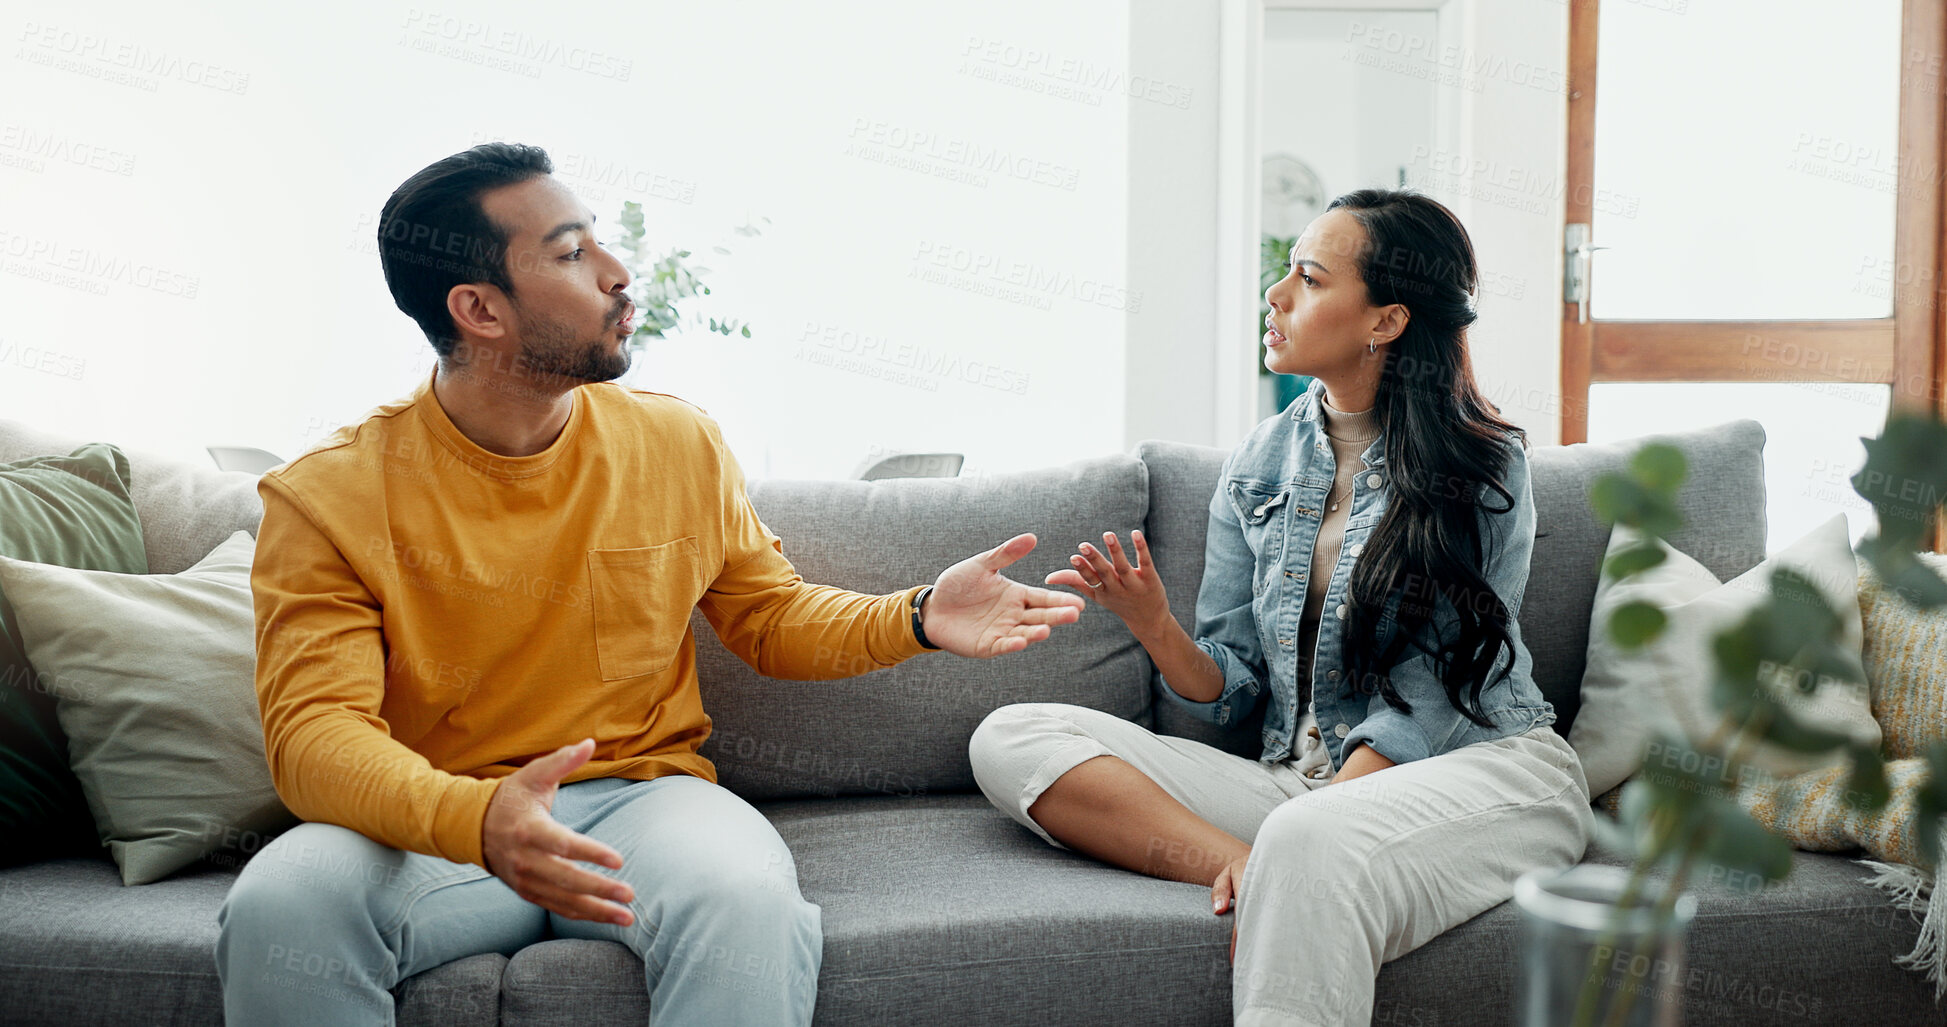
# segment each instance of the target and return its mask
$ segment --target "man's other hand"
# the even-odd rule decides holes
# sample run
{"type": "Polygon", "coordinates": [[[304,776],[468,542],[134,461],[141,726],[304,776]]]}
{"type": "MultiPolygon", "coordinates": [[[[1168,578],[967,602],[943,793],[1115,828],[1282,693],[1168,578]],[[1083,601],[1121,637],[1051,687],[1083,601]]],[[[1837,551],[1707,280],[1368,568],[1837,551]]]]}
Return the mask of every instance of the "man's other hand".
{"type": "Polygon", "coordinates": [[[574,861],[585,861],[616,869],[622,867],[622,856],[609,846],[568,829],[550,816],[560,781],[590,758],[595,745],[590,738],[533,760],[500,782],[483,821],[483,852],[487,869],[511,887],[519,897],[570,919],[607,922],[626,927],[633,923],[633,914],[623,903],[634,901],[632,886],[577,866],[574,861]]]}
{"type": "Polygon", "coordinates": [[[1078,595],[1025,585],[999,573],[1032,551],[1038,542],[1032,533],[1023,533],[994,548],[953,565],[940,575],[920,614],[927,639],[944,650],[966,657],[985,658],[1021,651],[1030,644],[1049,637],[1053,625],[1076,622],[1086,602],[1078,595]]]}

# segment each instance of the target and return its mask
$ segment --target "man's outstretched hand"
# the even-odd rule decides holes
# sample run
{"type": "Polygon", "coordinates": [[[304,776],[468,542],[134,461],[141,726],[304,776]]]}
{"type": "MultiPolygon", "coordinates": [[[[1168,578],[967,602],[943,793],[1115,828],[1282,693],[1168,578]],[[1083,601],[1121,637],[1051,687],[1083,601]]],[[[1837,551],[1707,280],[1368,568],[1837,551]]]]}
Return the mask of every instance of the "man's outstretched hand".
{"type": "Polygon", "coordinates": [[[1032,533],[1023,533],[995,548],[948,567],[938,578],[921,611],[924,632],[933,644],[962,657],[985,658],[1016,652],[1049,636],[1053,625],[1076,622],[1086,602],[1078,595],[1025,585],[1003,576],[1000,572],[1032,551],[1038,542],[1032,533]]]}
{"type": "Polygon", "coordinates": [[[630,926],[634,914],[623,904],[634,900],[631,885],[577,866],[575,861],[586,861],[619,870],[623,859],[612,847],[575,832],[553,819],[550,812],[561,779],[586,762],[594,751],[593,739],[586,739],[529,762],[500,782],[483,821],[483,851],[486,868],[510,886],[521,898],[566,917],[630,926]]]}

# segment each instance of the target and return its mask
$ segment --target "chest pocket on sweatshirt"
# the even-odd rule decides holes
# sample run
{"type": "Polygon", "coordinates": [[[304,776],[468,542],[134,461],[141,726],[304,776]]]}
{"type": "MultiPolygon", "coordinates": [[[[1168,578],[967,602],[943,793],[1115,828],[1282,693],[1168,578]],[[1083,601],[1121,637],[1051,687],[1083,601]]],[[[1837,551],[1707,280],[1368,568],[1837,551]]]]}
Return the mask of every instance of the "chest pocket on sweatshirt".
{"type": "Polygon", "coordinates": [[[700,562],[696,536],[689,536],[654,546],[617,549],[590,549],[587,556],[598,660],[604,682],[665,671],[674,661],[700,590],[700,562]]]}

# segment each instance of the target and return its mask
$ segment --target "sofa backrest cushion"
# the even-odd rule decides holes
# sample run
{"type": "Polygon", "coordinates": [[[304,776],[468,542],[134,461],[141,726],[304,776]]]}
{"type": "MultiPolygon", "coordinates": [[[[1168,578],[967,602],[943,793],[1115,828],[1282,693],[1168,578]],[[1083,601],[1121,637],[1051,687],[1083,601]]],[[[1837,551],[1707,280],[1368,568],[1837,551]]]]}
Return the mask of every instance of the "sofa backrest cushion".
{"type": "MultiPolygon", "coordinates": [[[[59,722],[56,698],[88,693],[88,685],[52,666],[37,666],[29,659],[16,605],[0,587],[0,867],[68,854],[98,852],[100,847],[80,783],[70,766],[68,739],[59,722]]],[[[148,569],[139,519],[130,496],[131,471],[125,454],[108,443],[90,443],[64,455],[41,455],[0,463],[0,555],[32,564],[140,575],[148,569]]]]}
{"type": "MultiPolygon", "coordinates": [[[[1208,522],[1208,508],[1227,451],[1206,446],[1153,440],[1139,443],[1135,451],[1148,469],[1151,489],[1149,513],[1144,528],[1147,543],[1166,591],[1172,613],[1185,630],[1194,633],[1196,600],[1201,581],[1208,522]]],[[[1249,717],[1223,729],[1194,717],[1165,695],[1157,694],[1153,703],[1155,731],[1188,738],[1256,759],[1262,751],[1260,732],[1266,706],[1261,702],[1249,717]]],[[[1153,687],[1159,692],[1167,687],[1157,675],[1153,687]]]]}
{"type": "MultiPolygon", "coordinates": [[[[122,446],[128,457],[131,471],[130,492],[142,529],[150,574],[176,574],[193,566],[239,529],[256,536],[263,508],[256,492],[257,474],[228,472],[122,446]]],[[[21,422],[0,420],[0,463],[35,456],[69,453],[93,439],[76,438],[44,432],[21,422]]]]}
{"type": "MultiPolygon", "coordinates": [[[[1612,443],[1530,447],[1529,458],[1537,515],[1536,541],[1520,619],[1524,641],[1533,656],[1533,676],[1558,713],[1557,732],[1565,736],[1577,711],[1595,588],[1611,527],[1597,518],[1589,501],[1589,489],[1602,473],[1623,470],[1631,453],[1653,440],[1668,443],[1684,451],[1689,469],[1677,502],[1685,525],[1668,540],[1726,581],[1761,562],[1765,554],[1764,430],[1758,421],[1743,419],[1688,431],[1656,434],[1612,443]]],[[[1147,532],[1175,614],[1187,630],[1194,630],[1195,594],[1201,579],[1208,506],[1226,450],[1172,443],[1143,442],[1136,451],[1150,469],[1151,495],[1147,532]]],[[[1261,750],[1256,716],[1234,728],[1220,730],[1196,720],[1159,695],[1155,704],[1156,729],[1254,756],[1261,750]]]]}
{"type": "MultiPolygon", "coordinates": [[[[987,712],[1012,702],[1057,701],[1090,706],[1149,726],[1149,658],[1113,614],[1091,603],[1077,623],[1055,627],[1051,637],[1021,652],[983,661],[934,652],[852,678],[802,682],[765,679],[724,649],[700,612],[692,616],[702,697],[714,727],[701,752],[716,764],[720,783],[750,800],[857,794],[905,795],[976,790],[967,755],[968,739],[987,712]]],[[[842,481],[757,480],[748,485],[753,506],[805,580],[878,595],[933,580],[947,567],[1027,531],[1038,536],[1036,549],[1003,573],[1038,588],[1049,573],[1065,568],[1078,543],[1114,530],[1124,539],[1143,522],[1149,495],[1145,466],[1131,455],[1115,455],[1025,472],[962,477],[842,481]]]]}

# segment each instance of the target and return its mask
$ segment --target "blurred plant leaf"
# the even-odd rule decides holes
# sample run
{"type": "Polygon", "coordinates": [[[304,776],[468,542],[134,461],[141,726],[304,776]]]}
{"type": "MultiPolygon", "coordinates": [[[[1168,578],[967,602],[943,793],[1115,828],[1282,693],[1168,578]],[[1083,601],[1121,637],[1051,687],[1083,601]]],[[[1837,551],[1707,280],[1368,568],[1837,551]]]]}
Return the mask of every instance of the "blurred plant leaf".
{"type": "Polygon", "coordinates": [[[1781,880],[1789,875],[1792,865],[1792,846],[1786,839],[1769,831],[1733,802],[1718,800],[1709,809],[1703,854],[1709,861],[1728,870],[1755,875],[1767,882],[1781,880]]]}
{"type": "Polygon", "coordinates": [[[1656,604],[1638,600],[1622,604],[1614,609],[1608,624],[1609,635],[1620,647],[1633,648],[1647,643],[1659,635],[1667,623],[1667,616],[1656,604]]]}
{"type": "Polygon", "coordinates": [[[1849,750],[1852,764],[1844,797],[1847,805],[1862,812],[1873,813],[1883,809],[1890,799],[1890,789],[1883,762],[1875,747],[1855,745],[1849,750]]]}
{"type": "Polygon", "coordinates": [[[1614,524],[1624,524],[1661,537],[1676,532],[1681,526],[1681,515],[1670,495],[1648,487],[1631,475],[1608,472],[1599,476],[1591,486],[1590,497],[1592,505],[1600,518],[1614,524]]]}
{"type": "Polygon", "coordinates": [[[1879,438],[1861,438],[1867,455],[1862,467],[1850,479],[1856,492],[1873,504],[1879,527],[1879,535],[1886,543],[1909,553],[1925,545],[1924,533],[1933,510],[1947,497],[1947,425],[1942,424],[1936,411],[1923,415],[1898,407],[1891,410],[1879,438]]]}
{"type": "Polygon", "coordinates": [[[1932,742],[1925,754],[1929,774],[1919,788],[1916,797],[1916,842],[1928,869],[1936,865],[1940,857],[1939,844],[1940,825],[1947,816],[1947,740],[1932,742]]]}
{"type": "Polygon", "coordinates": [[[1687,462],[1681,450],[1667,443],[1650,443],[1642,446],[1631,457],[1629,465],[1632,476],[1646,488],[1667,495],[1672,495],[1687,475],[1687,462]]]}
{"type": "Polygon", "coordinates": [[[1920,609],[1932,609],[1947,603],[1947,582],[1943,582],[1939,575],[1916,558],[1912,551],[1875,534],[1862,539],[1857,551],[1871,563],[1876,575],[1905,602],[1920,609]]]}
{"type": "Polygon", "coordinates": [[[1603,573],[1613,579],[1621,579],[1655,567],[1665,562],[1667,558],[1667,552],[1652,540],[1645,539],[1618,551],[1607,558],[1603,573]]]}

